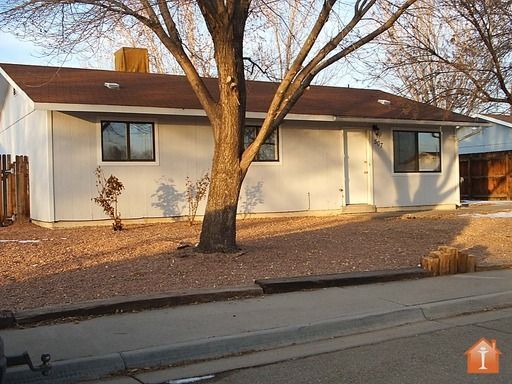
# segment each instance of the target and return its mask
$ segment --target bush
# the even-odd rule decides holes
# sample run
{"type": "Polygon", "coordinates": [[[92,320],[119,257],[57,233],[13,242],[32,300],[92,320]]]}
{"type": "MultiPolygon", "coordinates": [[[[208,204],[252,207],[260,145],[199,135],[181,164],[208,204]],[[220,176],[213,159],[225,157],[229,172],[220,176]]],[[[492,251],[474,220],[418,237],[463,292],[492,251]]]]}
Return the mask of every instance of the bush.
{"type": "Polygon", "coordinates": [[[188,214],[189,224],[192,226],[194,223],[198,207],[201,200],[205,197],[208,190],[209,185],[210,181],[209,174],[205,173],[202,177],[194,182],[193,183],[187,175],[186,180],[186,197],[188,204],[188,214]]]}
{"type": "Polygon", "coordinates": [[[110,217],[113,221],[113,230],[115,231],[122,230],[123,226],[121,219],[121,215],[118,209],[118,199],[124,187],[117,177],[110,175],[108,179],[104,176],[103,171],[99,165],[94,172],[96,179],[96,185],[99,195],[92,200],[102,208],[106,215],[110,217]]]}

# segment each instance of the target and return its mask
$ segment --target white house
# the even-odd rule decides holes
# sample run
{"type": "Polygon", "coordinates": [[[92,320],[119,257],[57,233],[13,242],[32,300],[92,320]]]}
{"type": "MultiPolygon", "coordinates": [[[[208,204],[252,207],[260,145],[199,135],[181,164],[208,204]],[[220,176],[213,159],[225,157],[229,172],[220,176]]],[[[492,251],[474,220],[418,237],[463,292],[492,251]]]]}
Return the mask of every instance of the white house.
{"type": "MultiPolygon", "coordinates": [[[[0,153],[29,155],[30,171],[31,215],[34,222],[49,226],[80,224],[106,219],[102,210],[90,200],[97,194],[93,172],[99,164],[107,174],[115,174],[126,186],[119,205],[124,219],[158,219],[186,215],[187,209],[184,194],[186,177],[196,179],[209,170],[212,153],[212,134],[205,114],[184,77],[167,75],[9,64],[0,64],[0,153]]],[[[316,214],[348,212],[361,210],[376,211],[415,208],[452,208],[459,203],[459,178],[456,127],[476,125],[474,119],[376,90],[311,86],[272,137],[266,142],[249,171],[242,189],[239,207],[240,214],[316,214]]],[[[276,84],[264,82],[247,82],[248,107],[245,143],[249,143],[264,116],[276,84]]],[[[215,79],[204,79],[212,94],[217,95],[215,79]]]]}
{"type": "Polygon", "coordinates": [[[463,155],[475,153],[482,153],[508,151],[512,151],[512,115],[506,115],[490,114],[488,115],[478,115],[476,116],[489,124],[487,126],[477,127],[462,127],[458,130],[459,146],[459,154],[463,155]]]}

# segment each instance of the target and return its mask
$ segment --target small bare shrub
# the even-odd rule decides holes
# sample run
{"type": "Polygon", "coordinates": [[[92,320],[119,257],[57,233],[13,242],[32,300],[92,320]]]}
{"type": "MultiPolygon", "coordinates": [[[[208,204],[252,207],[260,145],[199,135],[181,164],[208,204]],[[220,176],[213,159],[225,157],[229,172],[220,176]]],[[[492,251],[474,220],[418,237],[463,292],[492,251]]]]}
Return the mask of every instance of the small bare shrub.
{"type": "Polygon", "coordinates": [[[209,174],[205,173],[202,177],[194,182],[187,176],[186,179],[186,197],[188,204],[188,216],[189,224],[192,226],[194,223],[200,201],[205,197],[208,190],[209,185],[210,181],[209,174]]]}
{"type": "Polygon", "coordinates": [[[113,230],[115,231],[122,230],[123,226],[120,213],[118,210],[118,198],[124,188],[123,184],[117,177],[110,175],[108,179],[104,176],[103,171],[99,165],[94,172],[96,179],[96,185],[98,192],[98,196],[92,199],[96,203],[102,208],[106,215],[110,217],[113,221],[113,230]]]}

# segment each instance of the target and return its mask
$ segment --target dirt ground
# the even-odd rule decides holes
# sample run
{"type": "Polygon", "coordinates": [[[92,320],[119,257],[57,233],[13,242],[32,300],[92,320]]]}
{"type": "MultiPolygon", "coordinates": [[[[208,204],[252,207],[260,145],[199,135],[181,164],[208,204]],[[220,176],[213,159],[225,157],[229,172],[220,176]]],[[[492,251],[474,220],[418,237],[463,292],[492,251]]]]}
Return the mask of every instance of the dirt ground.
{"type": "Polygon", "coordinates": [[[16,225],[0,228],[0,310],[16,310],[126,295],[157,293],[193,288],[209,288],[252,284],[255,279],[262,278],[401,268],[418,265],[421,256],[441,245],[452,245],[476,255],[480,263],[512,263],[512,204],[474,206],[453,211],[439,211],[393,214],[342,215],[338,216],[240,220],[238,226],[238,241],[242,251],[235,254],[196,254],[187,249],[177,250],[179,244],[197,242],[200,224],[191,227],[185,222],[163,224],[127,225],[122,232],[113,232],[110,227],[90,227],[70,229],[44,229],[31,224],[16,225]],[[506,214],[488,215],[497,212],[507,212],[506,214]]]}

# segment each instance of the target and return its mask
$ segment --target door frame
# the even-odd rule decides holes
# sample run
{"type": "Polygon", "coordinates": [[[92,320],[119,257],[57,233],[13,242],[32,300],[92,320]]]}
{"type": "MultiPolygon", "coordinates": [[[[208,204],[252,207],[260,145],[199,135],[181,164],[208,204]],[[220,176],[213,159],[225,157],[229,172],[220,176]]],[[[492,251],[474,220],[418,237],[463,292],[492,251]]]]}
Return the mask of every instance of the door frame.
{"type": "Polygon", "coordinates": [[[374,194],[373,192],[374,182],[373,157],[372,130],[369,128],[345,128],[342,130],[343,150],[343,166],[344,170],[343,173],[344,181],[343,183],[345,191],[343,201],[343,206],[362,205],[374,205],[374,194]],[[350,195],[349,184],[349,176],[348,147],[348,137],[347,132],[352,131],[364,132],[367,140],[366,141],[367,175],[367,203],[350,204],[347,202],[350,195]]]}

